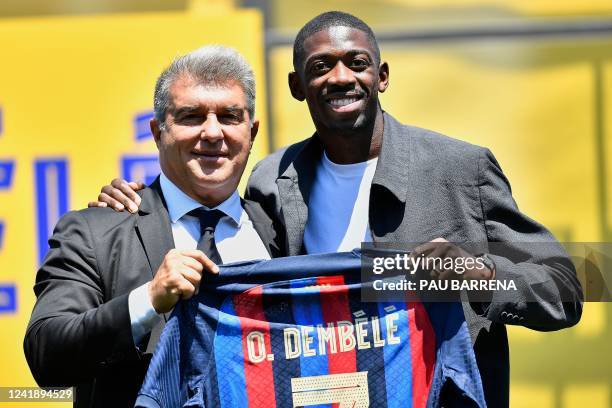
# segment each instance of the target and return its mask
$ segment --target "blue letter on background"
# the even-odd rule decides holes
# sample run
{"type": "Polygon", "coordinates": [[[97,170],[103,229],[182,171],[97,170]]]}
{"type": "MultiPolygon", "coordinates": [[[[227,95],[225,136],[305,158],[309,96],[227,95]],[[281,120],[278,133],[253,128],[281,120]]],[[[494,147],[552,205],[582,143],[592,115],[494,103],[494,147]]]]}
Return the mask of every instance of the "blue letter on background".
{"type": "Polygon", "coordinates": [[[67,163],[67,159],[45,159],[45,160],[35,160],[35,177],[37,220],[38,246],[38,260],[40,265],[48,249],[48,240],[51,235],[55,225],[61,216],[68,211],[67,163]]]}
{"type": "Polygon", "coordinates": [[[136,115],[134,119],[134,126],[135,140],[140,141],[148,139],[152,137],[150,129],[150,120],[154,118],[154,114],[152,111],[141,113],[136,115]]]}
{"type": "MultiPolygon", "coordinates": [[[[0,161],[0,191],[7,190],[11,188],[15,164],[15,162],[11,160],[6,161],[2,160],[4,161],[0,161]]],[[[4,240],[5,224],[3,220],[0,220],[0,252],[2,249],[4,240]]]]}
{"type": "Polygon", "coordinates": [[[127,156],[127,155],[122,158],[121,166],[122,168],[122,176],[125,180],[132,181],[142,181],[147,185],[153,182],[160,172],[160,169],[157,155],[127,156]]]}
{"type": "Polygon", "coordinates": [[[0,313],[10,313],[15,312],[17,308],[16,289],[15,284],[2,284],[0,287],[0,313]]]}
{"type": "Polygon", "coordinates": [[[5,190],[10,188],[12,181],[14,171],[15,163],[13,160],[0,160],[0,190],[5,190]]]}
{"type": "Polygon", "coordinates": [[[0,220],[0,251],[2,250],[4,241],[5,224],[4,222],[0,220]]]}

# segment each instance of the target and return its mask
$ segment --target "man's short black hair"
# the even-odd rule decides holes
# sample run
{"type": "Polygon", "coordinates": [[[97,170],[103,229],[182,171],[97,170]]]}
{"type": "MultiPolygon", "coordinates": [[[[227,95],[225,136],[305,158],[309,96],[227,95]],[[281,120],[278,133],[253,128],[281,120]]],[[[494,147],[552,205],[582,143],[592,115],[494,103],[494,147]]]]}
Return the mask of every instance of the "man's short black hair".
{"type": "Polygon", "coordinates": [[[372,29],[362,20],[348,13],[337,11],[329,11],[321,14],[315,17],[304,25],[298,33],[295,39],[293,49],[293,60],[294,70],[299,73],[301,70],[305,56],[304,43],[307,38],[320,31],[339,26],[343,27],[347,27],[359,30],[365,33],[367,38],[374,50],[374,61],[377,66],[380,62],[380,52],[378,44],[372,29]]]}

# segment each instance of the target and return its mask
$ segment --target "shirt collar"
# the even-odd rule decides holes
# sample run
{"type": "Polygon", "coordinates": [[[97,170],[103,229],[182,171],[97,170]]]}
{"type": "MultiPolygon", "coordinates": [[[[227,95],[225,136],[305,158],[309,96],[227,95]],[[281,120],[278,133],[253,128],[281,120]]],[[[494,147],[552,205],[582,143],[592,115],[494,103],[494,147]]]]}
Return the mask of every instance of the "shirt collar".
{"type": "Polygon", "coordinates": [[[218,209],[228,216],[238,225],[240,224],[242,209],[240,198],[236,190],[224,201],[216,207],[212,208],[204,206],[186,194],[171,181],[162,172],[160,175],[160,184],[163,195],[166,202],[170,218],[173,223],[177,222],[183,216],[194,209],[202,207],[206,209],[218,209]]]}

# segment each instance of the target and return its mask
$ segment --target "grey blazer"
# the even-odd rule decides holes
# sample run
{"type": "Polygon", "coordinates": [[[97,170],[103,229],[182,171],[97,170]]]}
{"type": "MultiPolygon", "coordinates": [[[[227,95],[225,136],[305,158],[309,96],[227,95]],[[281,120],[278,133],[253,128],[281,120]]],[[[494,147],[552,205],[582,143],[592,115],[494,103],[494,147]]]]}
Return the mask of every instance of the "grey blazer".
{"type": "MultiPolygon", "coordinates": [[[[51,248],[37,274],[34,290],[37,298],[24,341],[25,354],[34,378],[40,386],[77,386],[75,407],[133,407],[151,356],[138,350],[152,349],[149,336],[136,348],[133,342],[128,304],[129,292],[152,279],[167,253],[174,245],[169,217],[159,184],[157,179],[152,185],[141,192],[142,203],[137,214],[119,213],[109,208],[90,208],[66,214],[58,223],[49,242],[51,248]]],[[[278,255],[278,250],[273,243],[275,239],[271,222],[256,203],[243,201],[243,206],[271,255],[278,255]]]]}
{"type": "MultiPolygon", "coordinates": [[[[496,265],[496,278],[515,280],[519,294],[499,291],[493,293],[490,303],[464,303],[464,307],[489,407],[504,407],[509,405],[509,354],[505,324],[516,324],[542,331],[555,330],[571,326],[579,321],[582,308],[582,292],[573,266],[563,249],[546,229],[520,212],[512,198],[510,185],[490,150],[422,129],[403,125],[385,112],[382,148],[371,187],[369,220],[374,242],[421,243],[440,237],[452,242],[481,245],[472,251],[490,252],[487,243],[497,242],[505,244],[504,256],[490,254],[496,265]],[[532,243],[549,243],[540,248],[532,243]]],[[[280,241],[287,255],[304,254],[303,236],[309,210],[307,205],[317,165],[322,153],[322,146],[316,134],[311,138],[274,153],[256,165],[249,180],[245,198],[259,202],[273,221],[280,241]]]]}

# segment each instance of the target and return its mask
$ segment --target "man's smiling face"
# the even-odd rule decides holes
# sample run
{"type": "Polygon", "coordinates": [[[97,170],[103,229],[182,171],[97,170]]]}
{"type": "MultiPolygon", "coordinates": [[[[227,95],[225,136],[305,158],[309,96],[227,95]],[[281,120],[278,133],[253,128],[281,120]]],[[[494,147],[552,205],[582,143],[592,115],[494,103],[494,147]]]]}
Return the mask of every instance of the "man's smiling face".
{"type": "Polygon", "coordinates": [[[152,129],[159,152],[160,164],[165,175],[182,190],[193,198],[209,206],[217,205],[231,195],[237,187],[247,161],[252,144],[258,130],[258,121],[250,122],[245,94],[240,86],[233,82],[220,85],[204,85],[196,82],[186,75],[177,79],[170,87],[171,107],[166,117],[165,126],[160,126],[156,121],[152,121],[152,129]]]}
{"type": "Polygon", "coordinates": [[[304,43],[304,60],[300,67],[299,75],[294,74],[290,81],[291,93],[299,100],[306,99],[312,119],[317,129],[325,129],[342,131],[355,130],[372,124],[376,116],[378,101],[378,92],[384,92],[387,86],[388,69],[386,63],[378,65],[373,45],[369,42],[366,34],[360,30],[341,26],[320,30],[308,37],[304,43]]]}

